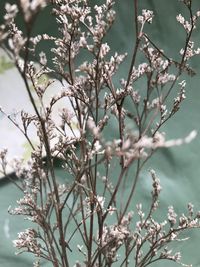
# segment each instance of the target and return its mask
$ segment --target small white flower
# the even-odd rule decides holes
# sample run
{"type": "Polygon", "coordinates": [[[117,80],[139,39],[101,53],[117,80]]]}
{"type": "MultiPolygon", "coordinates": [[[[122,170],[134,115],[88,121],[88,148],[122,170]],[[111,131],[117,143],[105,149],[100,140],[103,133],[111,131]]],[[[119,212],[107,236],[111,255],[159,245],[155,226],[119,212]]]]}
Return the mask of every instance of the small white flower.
{"type": "Polygon", "coordinates": [[[102,210],[104,209],[105,197],[101,196],[97,196],[97,202],[99,206],[100,206],[102,210]]]}
{"type": "Polygon", "coordinates": [[[102,59],[105,57],[110,50],[110,48],[108,44],[106,43],[104,44],[102,44],[100,50],[99,57],[102,59]]]}
{"type": "Polygon", "coordinates": [[[184,17],[180,14],[176,16],[177,21],[183,25],[185,21],[184,17]]]}

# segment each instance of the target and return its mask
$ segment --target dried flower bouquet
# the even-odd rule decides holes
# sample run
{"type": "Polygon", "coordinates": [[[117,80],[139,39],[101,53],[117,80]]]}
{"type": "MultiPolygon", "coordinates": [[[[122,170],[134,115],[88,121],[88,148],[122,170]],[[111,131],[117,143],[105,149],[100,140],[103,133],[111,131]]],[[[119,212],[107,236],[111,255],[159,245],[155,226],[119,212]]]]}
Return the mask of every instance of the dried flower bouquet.
{"type": "Polygon", "coordinates": [[[161,129],[178,111],[185,96],[186,81],[181,78],[183,72],[193,76],[194,70],[188,65],[191,58],[200,53],[200,48],[196,48],[191,36],[196,27],[196,23],[200,16],[200,11],[194,12],[191,0],[181,1],[188,13],[188,19],[178,14],[176,20],[185,31],[185,41],[176,61],[163,51],[145,31],[146,22],[151,24],[154,17],[153,11],[143,9],[140,13],[137,0],[133,1],[134,11],[135,41],[132,55],[120,54],[111,50],[105,39],[115,20],[114,0],[106,0],[101,5],[94,4],[87,0],[19,0],[19,5],[6,4],[6,14],[4,18],[4,24],[0,26],[0,44],[15,64],[24,83],[35,113],[31,114],[21,110],[21,123],[13,121],[27,139],[32,149],[31,158],[27,163],[20,159],[10,163],[6,159],[6,149],[0,152],[2,169],[5,175],[8,165],[12,164],[19,179],[16,184],[25,195],[17,201],[18,207],[8,210],[12,214],[21,215],[32,222],[33,227],[20,233],[14,243],[20,253],[27,252],[36,255],[34,266],[39,266],[43,259],[52,263],[53,267],[92,267],[129,266],[144,267],[161,260],[169,260],[182,264],[180,252],[175,252],[170,248],[173,242],[181,239],[181,233],[188,229],[199,228],[200,214],[193,211],[193,205],[189,204],[185,214],[177,215],[173,207],[169,207],[165,220],[157,221],[154,216],[155,212],[159,212],[159,197],[161,190],[160,180],[153,169],[149,174],[152,179],[152,200],[149,204],[149,211],[145,213],[141,204],[132,206],[141,172],[149,158],[161,147],[170,147],[190,142],[197,135],[194,130],[185,139],[167,140],[161,129]],[[58,24],[58,37],[45,34],[32,36],[33,26],[38,14],[46,5],[50,6],[58,24]],[[52,77],[59,77],[61,91],[52,97],[48,104],[44,104],[43,98],[50,85],[55,81],[52,77]],[[50,67],[45,51],[38,51],[38,45],[44,41],[52,43],[53,67],[50,67]],[[126,77],[117,79],[116,75],[119,67],[128,56],[132,58],[126,77]],[[54,106],[65,98],[71,103],[60,111],[59,122],[53,119],[54,106]],[[62,162],[64,184],[60,183],[56,176],[54,165],[55,157],[62,162]],[[22,13],[27,32],[20,31],[15,21],[18,11],[22,13]],[[29,125],[34,126],[37,132],[37,145],[29,139],[29,125]],[[105,134],[113,120],[117,125],[114,133],[115,139],[105,134]],[[71,262],[71,253],[76,253],[78,262],[71,262]],[[88,59],[80,63],[80,57],[83,53],[88,59]],[[177,92],[177,96],[171,101],[171,92],[177,92]],[[113,168],[117,169],[118,176],[113,176],[113,168]],[[143,88],[138,88],[138,81],[142,81],[143,88]],[[131,103],[131,109],[126,108],[126,102],[131,103]],[[131,185],[127,194],[125,190],[127,185],[131,185]],[[33,93],[37,95],[38,101],[34,100],[33,93]]]}

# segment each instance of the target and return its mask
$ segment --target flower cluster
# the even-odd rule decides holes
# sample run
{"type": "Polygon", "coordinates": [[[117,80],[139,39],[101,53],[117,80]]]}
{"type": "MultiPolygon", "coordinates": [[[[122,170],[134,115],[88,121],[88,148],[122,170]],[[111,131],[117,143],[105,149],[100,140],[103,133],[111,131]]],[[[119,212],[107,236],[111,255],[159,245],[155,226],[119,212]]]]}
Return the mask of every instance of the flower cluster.
{"type": "Polygon", "coordinates": [[[117,252],[122,245],[128,240],[131,239],[131,234],[129,225],[131,221],[133,215],[134,214],[130,213],[125,217],[123,217],[123,218],[120,225],[114,225],[106,226],[106,224],[103,228],[103,234],[100,238],[99,243],[101,249],[102,246],[103,253],[105,256],[106,261],[109,265],[117,261],[118,256],[117,252]]]}
{"type": "Polygon", "coordinates": [[[181,263],[181,252],[173,252],[173,250],[168,247],[168,244],[173,242],[183,240],[187,238],[181,239],[181,233],[186,229],[199,228],[200,224],[199,218],[199,214],[194,214],[193,210],[193,206],[190,202],[188,205],[188,215],[183,214],[179,217],[176,213],[173,206],[169,206],[168,209],[167,219],[161,222],[159,222],[153,218],[154,213],[159,207],[158,197],[161,191],[161,187],[158,178],[157,178],[154,170],[151,170],[151,173],[153,181],[152,204],[149,212],[145,216],[145,212],[143,211],[142,204],[137,205],[137,213],[140,220],[136,224],[136,229],[133,235],[134,245],[135,251],[135,255],[137,266],[145,266],[154,262],[161,259],[168,259],[183,265],[184,266],[190,266],[181,263]],[[146,243],[149,243],[149,249],[147,252],[145,248],[146,243]]]}
{"type": "Polygon", "coordinates": [[[34,254],[39,257],[41,253],[40,249],[40,245],[38,244],[37,239],[36,240],[37,235],[36,231],[33,229],[26,229],[25,232],[20,232],[18,235],[18,239],[13,241],[14,246],[19,249],[20,249],[20,252],[22,252],[22,250],[30,252],[34,254]]]}

